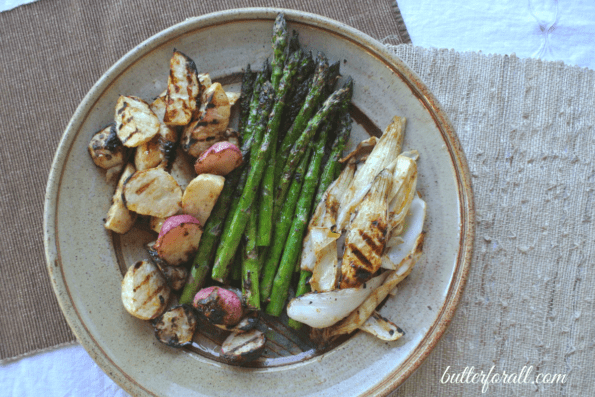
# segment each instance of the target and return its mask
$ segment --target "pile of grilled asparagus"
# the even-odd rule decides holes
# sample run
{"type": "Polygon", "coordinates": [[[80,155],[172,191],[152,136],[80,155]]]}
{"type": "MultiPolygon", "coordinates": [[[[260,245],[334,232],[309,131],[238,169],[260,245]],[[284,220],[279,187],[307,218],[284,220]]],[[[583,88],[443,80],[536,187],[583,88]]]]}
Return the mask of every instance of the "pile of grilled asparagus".
{"type": "MultiPolygon", "coordinates": [[[[353,81],[348,76],[339,89],[334,90],[339,76],[339,61],[331,64],[322,53],[318,53],[315,60],[300,47],[297,32],[290,39],[284,15],[280,14],[274,23],[272,41],[273,57],[271,62],[266,61],[260,72],[252,72],[248,64],[243,77],[238,130],[242,140],[241,148],[244,164],[229,174],[216,204],[206,224],[180,303],[190,303],[211,272],[211,279],[221,282],[240,278],[245,302],[249,309],[258,310],[265,306],[267,314],[279,316],[283,310],[294,273],[298,272],[303,238],[312,210],[340,171],[340,158],[350,135],[351,123],[348,111],[353,91],[353,81]]],[[[296,290],[297,296],[309,291],[306,280],[310,272],[301,272],[296,290]]],[[[290,322],[293,327],[300,327],[298,322],[290,322]]]]}

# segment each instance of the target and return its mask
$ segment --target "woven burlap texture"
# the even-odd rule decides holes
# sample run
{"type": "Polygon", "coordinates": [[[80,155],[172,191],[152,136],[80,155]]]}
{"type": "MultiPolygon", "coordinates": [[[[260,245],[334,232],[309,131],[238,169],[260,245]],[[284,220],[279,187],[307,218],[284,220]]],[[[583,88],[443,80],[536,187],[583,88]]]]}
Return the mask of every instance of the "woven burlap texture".
{"type": "Polygon", "coordinates": [[[491,56],[442,50],[430,50],[408,46],[397,46],[390,48],[419,75],[440,101],[450,118],[464,148],[472,177],[475,200],[477,226],[473,261],[465,293],[450,327],[425,363],[393,396],[476,396],[482,394],[482,384],[442,384],[444,372],[450,366],[449,373],[462,372],[467,366],[487,372],[494,366],[493,373],[520,373],[523,366],[534,366],[529,380],[535,380],[538,373],[567,374],[565,384],[489,384],[487,395],[594,396],[595,392],[593,359],[595,355],[595,273],[592,262],[595,237],[593,222],[595,175],[594,159],[595,155],[595,72],[562,64],[507,56],[491,56]]]}

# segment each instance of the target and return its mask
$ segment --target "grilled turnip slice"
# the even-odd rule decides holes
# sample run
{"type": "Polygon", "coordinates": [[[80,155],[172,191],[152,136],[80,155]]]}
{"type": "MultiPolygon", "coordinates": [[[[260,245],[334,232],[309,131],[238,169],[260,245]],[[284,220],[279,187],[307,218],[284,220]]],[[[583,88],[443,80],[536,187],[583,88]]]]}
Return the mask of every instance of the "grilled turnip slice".
{"type": "Polygon", "coordinates": [[[357,214],[350,225],[346,237],[346,246],[341,265],[341,288],[357,287],[370,278],[381,267],[384,248],[386,243],[388,195],[392,181],[392,174],[386,170],[382,170],[374,180],[372,187],[362,201],[357,214]]]}
{"type": "Polygon", "coordinates": [[[403,260],[397,270],[390,271],[383,284],[372,292],[358,308],[352,312],[349,316],[325,331],[327,337],[350,333],[360,328],[372,314],[377,307],[398,284],[410,274],[415,264],[421,258],[423,247],[424,233],[422,233],[418,239],[415,247],[409,254],[405,260],[403,260]]]}
{"type": "Polygon", "coordinates": [[[359,204],[365,195],[371,183],[377,175],[393,161],[394,157],[394,153],[400,153],[402,145],[406,121],[404,117],[395,116],[370,154],[366,161],[360,169],[358,169],[348,191],[342,200],[337,221],[337,226],[339,230],[344,230],[350,220],[351,214],[359,204]]]}
{"type": "Polygon", "coordinates": [[[226,94],[228,98],[230,106],[234,106],[237,101],[239,100],[241,93],[237,92],[231,92],[227,91],[226,94]]]}
{"type": "Polygon", "coordinates": [[[157,233],[159,233],[161,229],[164,222],[165,222],[166,218],[155,217],[151,217],[149,223],[150,228],[157,233]]]}
{"type": "Polygon", "coordinates": [[[195,218],[189,215],[175,215],[167,219],[164,223],[159,234],[157,241],[154,247],[157,250],[158,256],[171,266],[177,266],[188,261],[198,248],[199,243],[202,235],[202,227],[200,222],[195,218]]]}
{"type": "Polygon", "coordinates": [[[205,174],[205,173],[225,176],[242,164],[242,154],[239,148],[232,143],[223,141],[225,142],[218,142],[202,153],[195,163],[194,167],[197,174],[205,174]]]}
{"type": "Polygon", "coordinates": [[[112,204],[108,212],[104,223],[104,227],[117,233],[122,234],[126,233],[131,229],[135,222],[137,215],[127,209],[122,200],[122,192],[125,181],[134,174],[135,170],[133,164],[128,164],[122,174],[119,181],[114,195],[112,199],[112,204]]]}
{"type": "Polygon", "coordinates": [[[124,307],[131,315],[143,320],[150,320],[159,316],[166,308],[170,294],[170,290],[165,279],[157,267],[157,266],[145,260],[138,262],[127,270],[122,283],[122,291],[121,296],[124,307]]]}
{"type": "Polygon", "coordinates": [[[394,270],[399,267],[400,263],[406,258],[416,245],[417,240],[422,233],[426,212],[426,204],[421,198],[416,195],[412,202],[407,216],[404,221],[404,227],[401,234],[390,239],[387,244],[385,252],[382,258],[382,268],[394,270]]]}
{"type": "Polygon", "coordinates": [[[287,313],[290,318],[315,328],[325,328],[331,326],[347,316],[356,309],[382,284],[388,274],[386,272],[373,278],[361,286],[357,288],[336,289],[331,291],[318,293],[314,292],[307,293],[291,300],[287,307],[287,313]]]}
{"type": "Polygon", "coordinates": [[[197,75],[200,87],[200,93],[204,93],[206,89],[210,87],[212,85],[212,81],[209,73],[202,73],[197,75]]]}
{"type": "Polygon", "coordinates": [[[181,347],[191,342],[197,325],[197,320],[192,308],[187,305],[179,305],[170,309],[154,321],[153,325],[156,338],[161,342],[172,347],[181,347]]]}
{"type": "Polygon", "coordinates": [[[202,94],[202,104],[200,110],[190,123],[184,129],[182,140],[182,148],[194,157],[198,157],[203,151],[207,149],[218,140],[222,140],[220,136],[226,130],[229,123],[230,113],[231,108],[227,96],[220,83],[214,83],[202,94]]]}
{"type": "Polygon", "coordinates": [[[126,147],[136,147],[150,140],[157,135],[160,129],[160,124],[159,120],[147,103],[138,97],[130,96],[120,96],[116,105],[115,116],[117,136],[126,147]]]}
{"type": "Polygon", "coordinates": [[[375,311],[364,323],[360,328],[360,329],[373,335],[382,340],[389,341],[396,341],[405,334],[404,331],[395,324],[389,320],[383,317],[377,312],[375,311]]]}
{"type": "Polygon", "coordinates": [[[164,122],[169,125],[184,126],[190,122],[193,115],[197,109],[197,102],[200,97],[200,86],[194,61],[180,51],[174,50],[170,63],[170,71],[168,79],[168,83],[166,101],[166,110],[164,116],[164,122]]]}
{"type": "Polygon", "coordinates": [[[221,287],[213,286],[201,290],[195,295],[193,303],[199,314],[213,324],[218,324],[228,326],[234,326],[242,319],[243,311],[242,303],[240,297],[235,292],[221,287]]]}
{"type": "Polygon", "coordinates": [[[153,168],[137,172],[125,182],[123,192],[125,203],[128,209],[143,215],[148,215],[165,218],[173,215],[179,212],[181,208],[182,194],[182,190],[174,178],[164,170],[160,168],[153,168]]]}
{"type": "Polygon", "coordinates": [[[176,151],[176,155],[174,160],[171,166],[170,173],[179,185],[182,190],[186,190],[188,185],[196,176],[193,165],[194,159],[185,152],[180,148],[178,147],[176,151]]]}
{"type": "Polygon", "coordinates": [[[160,258],[157,251],[154,247],[156,242],[151,242],[146,245],[149,255],[153,261],[158,267],[166,279],[168,284],[172,290],[177,291],[181,290],[184,286],[186,282],[188,275],[188,271],[186,268],[179,266],[172,266],[168,265],[165,261],[160,258]]]}
{"type": "Polygon", "coordinates": [[[263,333],[258,330],[254,329],[247,332],[232,332],[224,342],[221,347],[222,356],[228,360],[238,363],[245,363],[257,359],[261,355],[264,350],[266,339],[263,333]]]}
{"type": "Polygon", "coordinates": [[[184,192],[182,199],[182,212],[192,216],[199,220],[204,226],[223,188],[225,182],[225,178],[219,175],[205,174],[199,175],[190,182],[184,192]]]}
{"type": "Polygon", "coordinates": [[[118,166],[120,170],[125,163],[127,155],[126,150],[117,136],[115,124],[111,124],[111,125],[97,132],[90,141],[88,148],[89,153],[94,163],[99,167],[107,170],[118,166]]]}
{"type": "Polygon", "coordinates": [[[175,127],[169,126],[163,123],[163,119],[165,112],[165,92],[158,97],[151,103],[150,108],[156,115],[160,122],[160,126],[159,133],[149,141],[137,147],[135,154],[135,165],[138,170],[142,170],[162,166],[166,168],[172,163],[175,156],[175,148],[178,137],[178,133],[175,127]]]}

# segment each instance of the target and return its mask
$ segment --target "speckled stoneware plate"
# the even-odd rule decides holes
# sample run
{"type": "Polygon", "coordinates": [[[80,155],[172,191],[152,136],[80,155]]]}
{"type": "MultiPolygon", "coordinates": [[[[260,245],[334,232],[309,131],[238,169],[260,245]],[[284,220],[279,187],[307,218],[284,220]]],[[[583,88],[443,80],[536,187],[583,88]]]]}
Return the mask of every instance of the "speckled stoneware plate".
{"type": "Polygon", "coordinates": [[[93,133],[112,121],[115,103],[119,94],[136,95],[150,100],[166,88],[169,59],[175,47],[195,59],[200,72],[210,72],[214,80],[237,89],[241,71],[246,64],[259,65],[272,53],[270,46],[272,23],[280,9],[242,9],[191,18],[156,35],[133,49],[104,74],[83,100],[66,129],[53,163],[48,184],[45,208],[45,243],[49,273],[61,307],[71,327],[83,346],[108,375],[132,395],[185,396],[334,396],[385,395],[399,386],[422,362],[436,344],[450,322],[462,293],[470,263],[474,230],[474,212],[469,171],[457,137],[445,113],[419,77],[375,40],[345,25],[319,16],[284,10],[290,28],[299,31],[301,43],[308,49],[324,51],[331,60],[341,60],[341,72],[356,79],[352,116],[356,121],[350,144],[351,148],[369,134],[378,134],[395,115],[407,116],[408,121],[404,148],[420,151],[418,188],[428,204],[424,255],[411,274],[400,286],[397,295],[386,302],[380,312],[398,324],[407,333],[398,342],[386,343],[360,332],[326,352],[308,352],[296,358],[286,356],[291,347],[274,352],[274,346],[260,365],[248,368],[228,365],[217,359],[216,354],[198,345],[193,349],[176,350],[157,343],[147,322],[140,321],[126,313],[120,301],[122,271],[139,259],[146,257],[141,244],[154,237],[138,229],[123,237],[113,236],[103,228],[102,221],[109,207],[114,187],[105,182],[104,172],[93,165],[86,148],[93,133]]]}

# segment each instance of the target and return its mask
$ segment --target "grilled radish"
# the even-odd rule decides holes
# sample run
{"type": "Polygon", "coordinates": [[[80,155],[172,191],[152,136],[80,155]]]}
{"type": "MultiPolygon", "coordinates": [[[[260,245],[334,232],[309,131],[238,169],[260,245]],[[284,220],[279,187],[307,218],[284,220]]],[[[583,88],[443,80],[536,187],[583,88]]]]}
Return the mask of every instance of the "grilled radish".
{"type": "Polygon", "coordinates": [[[148,261],[143,260],[130,267],[126,273],[122,282],[122,291],[121,296],[124,307],[130,314],[140,319],[145,320],[153,319],[160,315],[166,308],[167,303],[170,294],[170,290],[164,277],[156,266],[148,261]]]}
{"type": "Polygon", "coordinates": [[[180,187],[173,177],[164,170],[160,168],[153,168],[148,170],[138,171],[124,184],[123,195],[125,202],[127,208],[139,214],[148,215],[159,217],[168,217],[178,213],[181,208],[182,191],[180,187]]]}
{"type": "Polygon", "coordinates": [[[243,306],[239,296],[234,291],[216,286],[201,289],[195,296],[193,301],[193,305],[197,310],[199,314],[213,324],[217,325],[234,326],[239,323],[242,318],[243,312],[243,306]]]}
{"type": "Polygon", "coordinates": [[[126,147],[136,147],[151,140],[160,131],[160,122],[154,112],[150,109],[148,104],[140,98],[132,96],[120,96],[117,102],[115,114],[116,130],[118,137],[126,147]]]}
{"type": "Polygon", "coordinates": [[[156,338],[161,342],[172,347],[181,347],[191,342],[197,325],[197,320],[192,308],[187,305],[179,305],[170,309],[154,321],[154,329],[156,338]]]}
{"type": "Polygon", "coordinates": [[[263,333],[258,330],[254,329],[247,332],[232,332],[224,342],[221,347],[221,352],[223,357],[231,361],[245,363],[256,359],[261,355],[264,350],[266,339],[263,333]]]}
{"type": "Polygon", "coordinates": [[[156,243],[154,247],[160,258],[170,265],[176,266],[188,261],[198,248],[199,243],[202,235],[202,227],[200,222],[195,218],[189,215],[177,215],[169,218],[165,221],[161,229],[156,243]]]}
{"type": "Polygon", "coordinates": [[[116,131],[115,123],[97,132],[90,141],[88,148],[89,153],[94,163],[99,167],[107,170],[116,167],[120,167],[124,165],[126,160],[126,149],[118,138],[116,131]]]}
{"type": "Polygon", "coordinates": [[[168,79],[168,84],[166,100],[166,111],[164,117],[164,122],[169,125],[183,126],[188,124],[197,109],[197,102],[200,97],[200,86],[194,61],[180,51],[175,50],[170,61],[170,71],[168,79]]]}
{"type": "Polygon", "coordinates": [[[108,212],[104,225],[106,228],[120,234],[127,233],[132,227],[136,219],[137,215],[127,209],[122,200],[122,192],[125,181],[134,174],[135,170],[133,164],[128,164],[121,176],[114,195],[112,199],[112,204],[108,212]]]}
{"type": "Polygon", "coordinates": [[[201,174],[192,180],[188,185],[184,192],[182,199],[182,212],[197,218],[204,226],[223,188],[225,182],[225,178],[219,175],[205,174],[201,174]]]}
{"type": "Polygon", "coordinates": [[[383,251],[386,243],[388,195],[391,187],[392,175],[389,171],[383,170],[377,175],[369,191],[361,202],[358,213],[353,220],[346,235],[346,246],[341,267],[342,276],[340,287],[346,288],[359,286],[370,278],[381,267],[383,251]]]}
{"type": "Polygon", "coordinates": [[[182,140],[182,148],[195,158],[217,141],[222,140],[219,135],[225,131],[229,123],[230,113],[231,107],[227,96],[220,83],[214,83],[202,94],[202,105],[196,117],[184,129],[182,140]]]}

